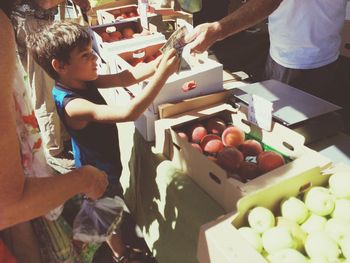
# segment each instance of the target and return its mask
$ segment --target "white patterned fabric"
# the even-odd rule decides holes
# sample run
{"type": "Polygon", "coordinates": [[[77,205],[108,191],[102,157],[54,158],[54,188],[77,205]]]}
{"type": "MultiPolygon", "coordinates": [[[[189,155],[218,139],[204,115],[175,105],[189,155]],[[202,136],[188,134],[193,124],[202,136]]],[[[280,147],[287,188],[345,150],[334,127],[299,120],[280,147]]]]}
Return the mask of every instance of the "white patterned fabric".
{"type": "MultiPolygon", "coordinates": [[[[42,142],[36,118],[27,93],[26,84],[26,74],[18,58],[17,60],[16,67],[17,71],[17,75],[14,80],[15,80],[13,93],[14,97],[16,112],[17,133],[20,144],[20,148],[22,159],[23,170],[26,177],[45,177],[52,176],[55,174],[47,164],[42,146],[42,142]]],[[[62,205],[46,215],[47,219],[54,220],[61,214],[63,207],[62,205]]]]}

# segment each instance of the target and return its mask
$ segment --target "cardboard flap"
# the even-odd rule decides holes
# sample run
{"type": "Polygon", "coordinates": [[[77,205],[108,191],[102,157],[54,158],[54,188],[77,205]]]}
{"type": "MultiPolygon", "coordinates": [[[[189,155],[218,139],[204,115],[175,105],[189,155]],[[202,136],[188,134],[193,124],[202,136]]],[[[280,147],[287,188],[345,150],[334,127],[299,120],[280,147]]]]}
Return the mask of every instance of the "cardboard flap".
{"type": "Polygon", "coordinates": [[[216,94],[211,94],[193,98],[187,99],[180,102],[174,103],[169,103],[163,104],[158,106],[160,119],[168,118],[186,112],[190,111],[207,106],[217,104],[221,102],[222,103],[232,98],[233,98],[233,90],[225,90],[225,91],[214,93],[216,94]]]}
{"type": "Polygon", "coordinates": [[[264,130],[253,124],[248,121],[248,117],[247,113],[248,109],[244,106],[240,106],[240,111],[243,114],[236,114],[232,116],[234,121],[234,125],[240,127],[245,133],[249,134],[257,139],[261,141],[283,154],[293,158],[299,157],[303,153],[305,138],[298,133],[278,123],[274,122],[271,131],[264,130]]]}

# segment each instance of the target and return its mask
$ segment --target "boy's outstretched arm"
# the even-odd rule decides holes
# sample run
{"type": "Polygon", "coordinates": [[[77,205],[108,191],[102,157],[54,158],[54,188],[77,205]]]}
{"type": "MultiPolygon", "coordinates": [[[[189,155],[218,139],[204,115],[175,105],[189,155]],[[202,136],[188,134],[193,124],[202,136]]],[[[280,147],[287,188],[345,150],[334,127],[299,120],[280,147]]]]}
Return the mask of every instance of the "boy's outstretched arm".
{"type": "Polygon", "coordinates": [[[160,56],[154,60],[148,63],[140,63],[136,66],[129,69],[116,74],[106,75],[99,75],[98,79],[92,82],[95,87],[98,88],[124,87],[130,86],[134,84],[142,81],[148,78],[154,74],[161,60],[162,56],[160,56]]]}
{"type": "Polygon", "coordinates": [[[175,72],[178,68],[180,60],[176,53],[174,48],[165,54],[162,59],[156,72],[141,94],[130,101],[128,105],[123,107],[115,105],[98,105],[81,98],[77,98],[68,102],[65,108],[67,125],[74,129],[82,129],[90,122],[114,123],[132,121],[136,120],[146,109],[150,105],[166,82],[169,76],[175,72]]]}

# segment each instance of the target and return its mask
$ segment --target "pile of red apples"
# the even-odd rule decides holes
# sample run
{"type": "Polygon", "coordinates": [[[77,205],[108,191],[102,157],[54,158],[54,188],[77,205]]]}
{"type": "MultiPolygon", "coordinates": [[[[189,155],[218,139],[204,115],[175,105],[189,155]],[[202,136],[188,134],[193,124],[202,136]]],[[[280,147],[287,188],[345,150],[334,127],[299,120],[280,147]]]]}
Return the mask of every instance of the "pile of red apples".
{"type": "Polygon", "coordinates": [[[259,141],[252,139],[247,139],[243,130],[236,126],[227,123],[222,119],[215,116],[210,119],[192,124],[187,128],[177,131],[178,136],[186,140],[197,150],[207,156],[207,158],[213,161],[228,172],[228,175],[237,178],[233,175],[238,175],[244,181],[251,180],[259,176],[285,164],[285,160],[283,156],[275,151],[265,150],[259,141]]]}

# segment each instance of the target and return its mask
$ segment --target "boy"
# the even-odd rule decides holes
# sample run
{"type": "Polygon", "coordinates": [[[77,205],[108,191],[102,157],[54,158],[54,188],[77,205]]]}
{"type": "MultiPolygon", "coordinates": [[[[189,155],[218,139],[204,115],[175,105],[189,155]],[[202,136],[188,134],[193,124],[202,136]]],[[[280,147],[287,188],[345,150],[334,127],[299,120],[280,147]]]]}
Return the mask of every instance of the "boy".
{"type": "MultiPolygon", "coordinates": [[[[37,34],[32,35],[28,40],[28,46],[34,58],[57,83],[52,91],[59,116],[71,137],[76,167],[87,164],[97,167],[107,173],[110,187],[106,191],[105,196],[123,195],[119,179],[122,169],[116,123],[136,120],[151,103],[164,85],[169,76],[177,70],[179,63],[175,50],[171,50],[163,56],[154,61],[114,75],[97,76],[96,56],[92,52],[91,41],[90,37],[84,28],[76,24],[65,22],[56,22],[46,27],[37,34]],[[107,104],[96,88],[123,87],[131,85],[151,76],[155,74],[141,95],[132,100],[128,106],[122,107],[107,104]]],[[[114,233],[108,243],[113,251],[116,262],[125,262],[126,249],[120,235],[114,233]]]]}

